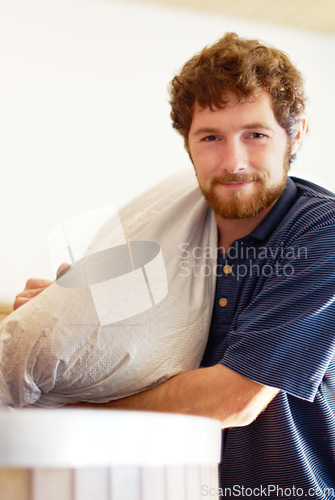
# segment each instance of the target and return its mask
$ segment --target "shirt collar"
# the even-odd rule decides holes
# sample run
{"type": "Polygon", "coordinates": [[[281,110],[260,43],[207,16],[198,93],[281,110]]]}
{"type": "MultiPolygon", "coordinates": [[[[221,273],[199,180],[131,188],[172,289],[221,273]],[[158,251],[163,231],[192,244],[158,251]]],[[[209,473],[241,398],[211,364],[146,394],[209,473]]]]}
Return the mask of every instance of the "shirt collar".
{"type": "Polygon", "coordinates": [[[248,236],[260,240],[265,240],[274,230],[278,225],[289,210],[293,204],[296,198],[297,194],[297,188],[295,184],[292,179],[288,176],[286,186],[282,194],[273,207],[263,220],[260,223],[248,236]]]}

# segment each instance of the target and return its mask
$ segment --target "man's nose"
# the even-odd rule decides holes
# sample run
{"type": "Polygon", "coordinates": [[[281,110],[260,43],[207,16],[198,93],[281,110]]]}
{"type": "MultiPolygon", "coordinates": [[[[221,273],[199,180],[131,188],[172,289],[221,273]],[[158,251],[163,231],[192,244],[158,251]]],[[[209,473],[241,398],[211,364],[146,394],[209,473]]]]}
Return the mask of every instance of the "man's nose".
{"type": "Polygon", "coordinates": [[[247,162],[245,150],[241,144],[236,140],[229,140],[225,145],[222,152],[222,170],[228,173],[239,173],[243,171],[247,168],[247,162]]]}

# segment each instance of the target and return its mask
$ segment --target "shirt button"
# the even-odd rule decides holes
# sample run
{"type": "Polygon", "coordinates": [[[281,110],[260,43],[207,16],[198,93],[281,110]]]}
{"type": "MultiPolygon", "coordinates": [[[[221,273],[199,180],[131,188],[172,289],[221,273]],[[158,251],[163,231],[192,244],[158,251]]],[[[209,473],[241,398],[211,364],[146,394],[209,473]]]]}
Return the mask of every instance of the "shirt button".
{"type": "Polygon", "coordinates": [[[221,299],[220,297],[219,304],[221,307],[226,307],[226,306],[228,302],[226,298],[225,297],[222,297],[221,299]]]}
{"type": "Polygon", "coordinates": [[[232,271],[232,267],[229,265],[225,265],[223,268],[223,272],[226,274],[230,274],[232,271]]]}

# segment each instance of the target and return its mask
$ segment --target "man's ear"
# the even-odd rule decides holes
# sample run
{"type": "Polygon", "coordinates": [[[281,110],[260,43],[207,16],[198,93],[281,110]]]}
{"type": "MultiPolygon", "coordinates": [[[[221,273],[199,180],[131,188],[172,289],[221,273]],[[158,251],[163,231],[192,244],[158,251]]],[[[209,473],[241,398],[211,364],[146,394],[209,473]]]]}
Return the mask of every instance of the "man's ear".
{"type": "Polygon", "coordinates": [[[292,139],[292,150],[291,154],[294,155],[298,150],[301,144],[307,130],[307,118],[304,114],[299,120],[295,126],[294,129],[294,135],[292,139]]]}

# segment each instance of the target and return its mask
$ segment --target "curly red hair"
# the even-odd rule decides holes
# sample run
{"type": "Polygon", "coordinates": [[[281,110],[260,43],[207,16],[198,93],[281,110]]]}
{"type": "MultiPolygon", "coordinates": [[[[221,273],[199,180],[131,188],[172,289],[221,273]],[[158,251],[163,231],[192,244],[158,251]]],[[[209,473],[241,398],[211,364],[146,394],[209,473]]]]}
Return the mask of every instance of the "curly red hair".
{"type": "Polygon", "coordinates": [[[284,128],[289,136],[293,138],[294,126],[304,112],[306,99],[304,93],[302,76],[283,52],[263,44],[259,41],[240,38],[236,33],[227,33],[213,45],[205,48],[188,61],[170,83],[170,92],[171,116],[174,127],[183,137],[188,151],[188,135],[192,121],[193,109],[196,100],[201,107],[223,108],[227,102],[224,98],[227,92],[232,92],[240,103],[257,97],[263,89],[268,91],[272,97],[275,116],[280,126],[284,128]]]}

